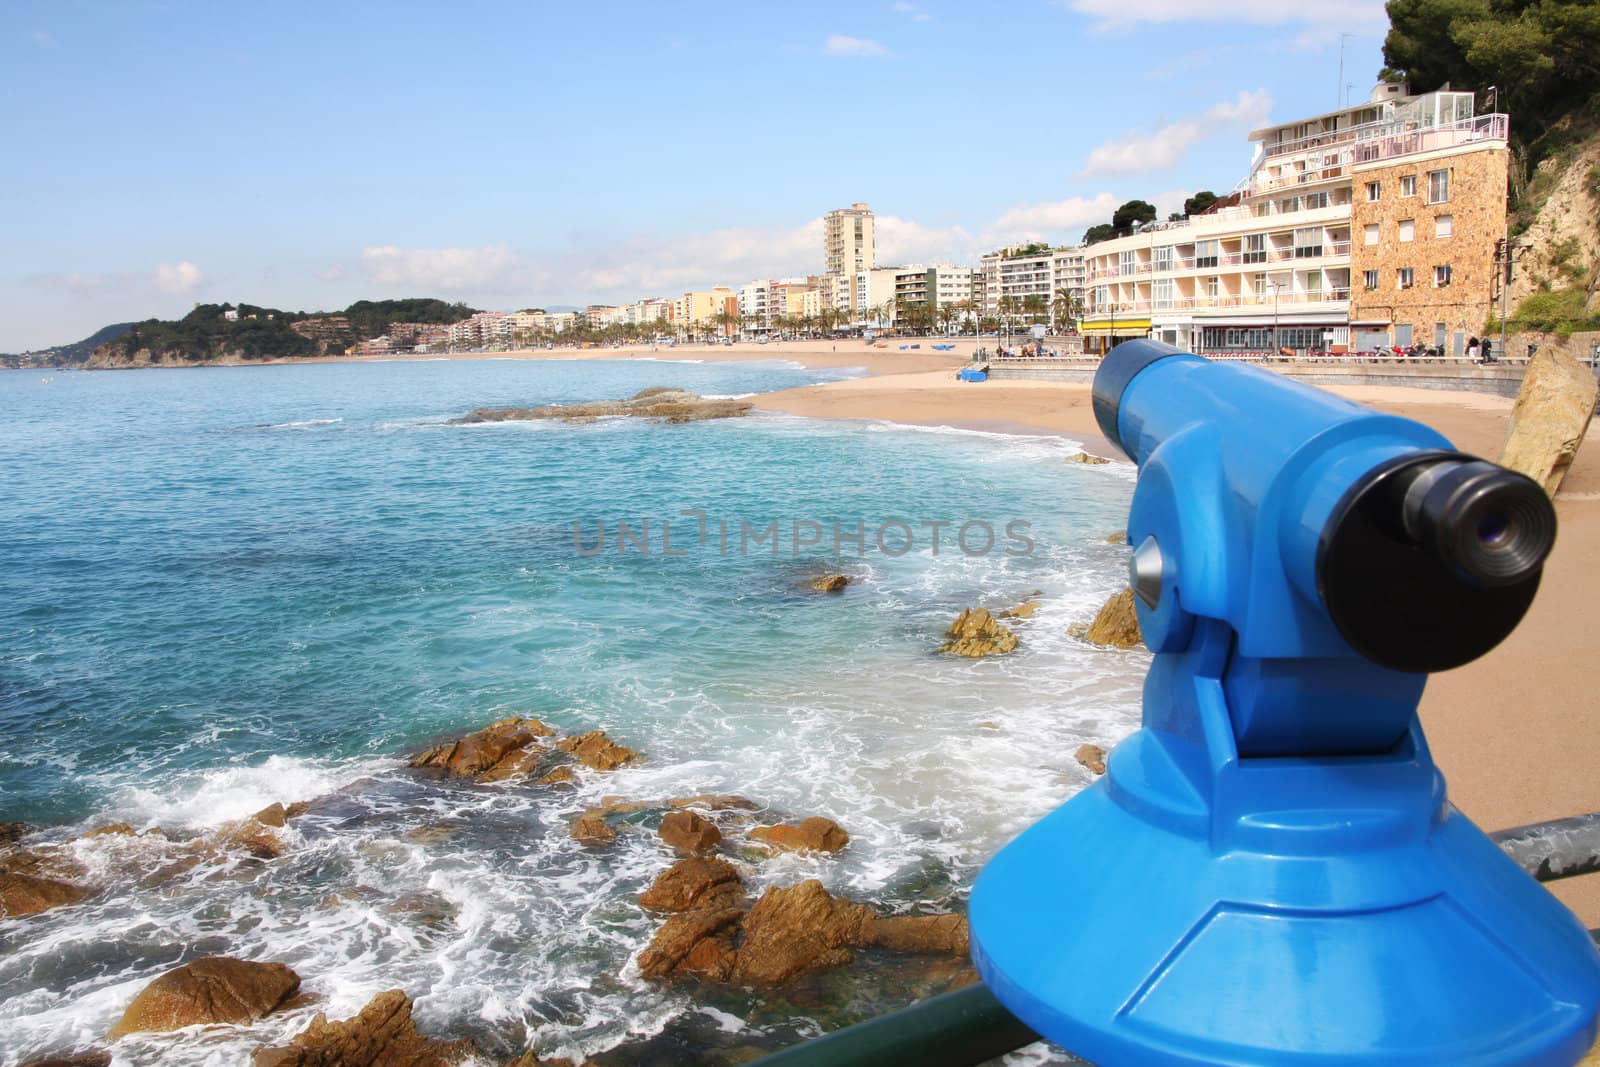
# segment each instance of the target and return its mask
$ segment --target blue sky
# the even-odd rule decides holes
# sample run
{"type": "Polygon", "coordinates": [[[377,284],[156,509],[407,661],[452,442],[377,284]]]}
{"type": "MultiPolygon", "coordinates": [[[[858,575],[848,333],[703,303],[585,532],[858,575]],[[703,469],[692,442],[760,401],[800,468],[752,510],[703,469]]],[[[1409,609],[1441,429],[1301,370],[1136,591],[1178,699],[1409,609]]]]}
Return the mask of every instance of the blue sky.
{"type": "Polygon", "coordinates": [[[820,215],[862,199],[880,215],[880,262],[964,260],[1014,239],[1072,240],[1135,195],[1169,210],[1197,188],[1229,189],[1249,168],[1248,129],[1336,106],[1342,32],[1345,82],[1364,97],[1381,65],[1382,0],[1244,0],[1201,6],[1189,0],[814,1],[805,5],[631,3],[278,3],[0,0],[0,352],[73,341],[114,320],[180,316],[196,301],[236,301],[305,309],[343,307],[354,299],[430,295],[498,308],[624,300],[821,269],[820,215]]]}

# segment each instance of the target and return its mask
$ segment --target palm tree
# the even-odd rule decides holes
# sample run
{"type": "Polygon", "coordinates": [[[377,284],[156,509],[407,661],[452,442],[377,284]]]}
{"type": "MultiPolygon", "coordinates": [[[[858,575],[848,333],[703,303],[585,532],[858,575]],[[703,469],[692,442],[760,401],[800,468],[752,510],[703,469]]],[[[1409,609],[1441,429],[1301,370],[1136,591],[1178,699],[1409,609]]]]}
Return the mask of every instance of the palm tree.
{"type": "Polygon", "coordinates": [[[713,320],[724,337],[729,336],[733,327],[737,325],[739,317],[736,313],[732,313],[724,309],[717,312],[713,320]]]}

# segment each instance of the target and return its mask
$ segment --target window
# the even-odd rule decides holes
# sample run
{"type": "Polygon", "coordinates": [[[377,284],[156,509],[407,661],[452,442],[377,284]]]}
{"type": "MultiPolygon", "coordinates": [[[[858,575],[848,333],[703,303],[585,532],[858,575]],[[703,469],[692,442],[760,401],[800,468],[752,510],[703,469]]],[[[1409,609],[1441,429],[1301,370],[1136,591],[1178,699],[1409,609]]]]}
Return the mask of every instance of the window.
{"type": "Polygon", "coordinates": [[[1414,272],[1413,268],[1399,268],[1397,271],[1397,284],[1398,288],[1403,290],[1412,288],[1414,284],[1414,272]]]}
{"type": "Polygon", "coordinates": [[[1220,279],[1214,276],[1207,279],[1206,286],[1207,295],[1212,298],[1217,298],[1220,294],[1220,279]]]}
{"type": "Polygon", "coordinates": [[[1322,291],[1323,271],[1308,271],[1305,277],[1305,292],[1314,299],[1319,297],[1322,291]]]}
{"type": "Polygon", "coordinates": [[[1410,242],[1414,240],[1415,232],[1415,221],[1410,219],[1400,221],[1398,227],[1398,239],[1402,242],[1410,242]]]}
{"type": "Polygon", "coordinates": [[[1293,197],[1283,198],[1278,201],[1278,208],[1280,213],[1287,213],[1296,212],[1301,209],[1301,199],[1298,195],[1293,197]]]}
{"type": "Polygon", "coordinates": [[[1253,287],[1255,295],[1259,298],[1266,296],[1268,291],[1268,275],[1264,274],[1257,274],[1253,276],[1253,287]]]}
{"type": "Polygon", "coordinates": [[[1366,270],[1364,273],[1364,285],[1367,291],[1374,291],[1378,289],[1379,285],[1379,272],[1376,270],[1366,270]]]}
{"type": "Polygon", "coordinates": [[[1266,238],[1264,234],[1254,234],[1245,236],[1243,263],[1259,263],[1266,262],[1267,256],[1265,244],[1266,238]]]}
{"type": "Polygon", "coordinates": [[[1119,252],[1119,273],[1122,275],[1131,275],[1135,273],[1137,262],[1137,255],[1136,251],[1130,250],[1119,252]]]}
{"type": "Polygon", "coordinates": [[[1408,175],[1400,178],[1400,194],[1402,198],[1416,197],[1416,175],[1408,175]]]}
{"type": "Polygon", "coordinates": [[[1173,246],[1162,246],[1154,249],[1154,269],[1158,271],[1171,271],[1173,266],[1173,246]]]}
{"type": "Polygon", "coordinates": [[[1325,208],[1329,206],[1329,196],[1327,192],[1318,192],[1320,193],[1308,194],[1303,198],[1303,205],[1306,210],[1311,210],[1321,208],[1325,208]]]}
{"type": "Polygon", "coordinates": [[[1158,309],[1166,309],[1172,306],[1174,294],[1174,281],[1169,278],[1155,280],[1153,285],[1152,298],[1152,307],[1158,309]]]}
{"type": "Polygon", "coordinates": [[[1434,268],[1434,287],[1439,288],[1447,287],[1451,284],[1452,269],[1450,265],[1436,265],[1434,268]]]}
{"type": "Polygon", "coordinates": [[[1381,197],[1381,183],[1376,181],[1366,183],[1365,187],[1366,193],[1366,198],[1368,202],[1378,202],[1381,197]]]}
{"type": "Polygon", "coordinates": [[[1435,238],[1448,238],[1453,236],[1453,216],[1446,214],[1435,217],[1435,238]]]}
{"type": "Polygon", "coordinates": [[[1097,308],[1107,308],[1110,303],[1110,291],[1108,286],[1097,286],[1095,290],[1095,304],[1097,308]]]}
{"type": "Polygon", "coordinates": [[[1380,239],[1380,223],[1367,223],[1364,228],[1364,236],[1365,244],[1369,246],[1378,244],[1380,239]]]}
{"type": "Polygon", "coordinates": [[[1195,264],[1197,268],[1217,267],[1219,261],[1219,242],[1215,240],[1196,241],[1195,264]]]}
{"type": "Polygon", "coordinates": [[[1321,227],[1296,228],[1293,237],[1293,254],[1295,258],[1314,258],[1323,255],[1323,231],[1321,227]]]}
{"type": "Polygon", "coordinates": [[[1449,183],[1450,173],[1447,169],[1428,172],[1429,187],[1428,194],[1428,203],[1433,204],[1443,203],[1449,201],[1449,183]]]}

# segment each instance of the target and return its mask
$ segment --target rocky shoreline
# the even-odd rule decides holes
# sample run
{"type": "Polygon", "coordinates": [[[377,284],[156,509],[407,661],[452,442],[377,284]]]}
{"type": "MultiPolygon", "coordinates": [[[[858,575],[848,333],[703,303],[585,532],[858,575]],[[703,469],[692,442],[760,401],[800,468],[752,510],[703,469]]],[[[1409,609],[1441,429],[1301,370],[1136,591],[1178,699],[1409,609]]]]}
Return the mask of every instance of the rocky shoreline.
{"type": "Polygon", "coordinates": [[[745,416],[755,407],[750,400],[709,398],[676,387],[650,387],[627,399],[527,408],[478,408],[454,421],[458,424],[475,424],[511,421],[552,420],[575,424],[591,423],[602,417],[629,417],[653,419],[670,424],[745,416]]]}
{"type": "MultiPolygon", "coordinates": [[[[786,813],[742,795],[708,793],[660,798],[608,795],[568,819],[565,832],[582,849],[597,855],[631,840],[653,850],[662,864],[635,902],[656,924],[647,945],[632,954],[617,977],[682,989],[697,1001],[717,1000],[716,990],[774,990],[775,1004],[788,1004],[814,975],[847,974],[865,952],[878,968],[898,954],[924,960],[922,995],[975,982],[965,916],[924,900],[890,904],[837,897],[816,876],[768,886],[753,899],[747,884],[780,854],[800,852],[826,864],[852,846],[849,831],[826,813],[786,813]]],[[[117,877],[143,893],[159,893],[184,878],[218,869],[246,871],[280,860],[306,845],[294,826],[307,813],[338,812],[347,801],[340,791],[287,804],[276,803],[200,835],[113,822],[62,842],[17,823],[0,825],[0,921],[83,904],[107,890],[104,865],[86,865],[81,848],[114,848],[117,877]]],[[[599,730],[565,735],[536,717],[514,716],[425,748],[405,763],[415,781],[476,790],[506,784],[553,796],[647,759],[599,730]]],[[[163,1033],[197,1025],[243,1025],[310,1005],[316,998],[301,990],[301,976],[279,960],[210,955],[187,961],[144,986],[104,1037],[109,1046],[131,1034],[163,1033]]],[[[354,1016],[331,1021],[321,1012],[284,1044],[262,1045],[253,1054],[255,1067],[357,1067],[393,1063],[430,1067],[486,1056],[470,1038],[422,1033],[412,1019],[410,995],[401,987],[380,993],[354,1016]]],[[[1032,620],[1043,594],[1037,592],[996,614],[978,606],[960,613],[937,652],[976,658],[1011,653],[1020,639],[1005,623],[1032,620]]],[[[1093,628],[1126,640],[1125,591],[1110,601],[1093,628]]],[[[110,1063],[108,1045],[65,1051],[30,1065],[110,1063]]],[[[840,594],[855,580],[830,573],[805,582],[812,594],[840,594]]],[[[572,1066],[569,1060],[541,1059],[531,1045],[504,1062],[509,1067],[572,1066]]],[[[1097,745],[1083,745],[1076,760],[1094,774],[1104,773],[1106,752],[1097,745]]],[[[804,1011],[834,1013],[846,985],[804,1011]]],[[[618,1064],[615,1050],[586,1063],[593,1067],[618,1064]]],[[[423,826],[406,837],[426,842],[431,832],[423,826]]]]}

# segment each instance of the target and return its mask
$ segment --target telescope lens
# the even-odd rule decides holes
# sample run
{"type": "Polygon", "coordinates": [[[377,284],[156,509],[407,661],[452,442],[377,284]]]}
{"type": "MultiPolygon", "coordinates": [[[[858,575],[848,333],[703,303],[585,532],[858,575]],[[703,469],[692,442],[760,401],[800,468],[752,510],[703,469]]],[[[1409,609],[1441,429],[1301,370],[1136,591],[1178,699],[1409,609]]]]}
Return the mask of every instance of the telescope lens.
{"type": "Polygon", "coordinates": [[[1516,583],[1538,571],[1553,546],[1556,525],[1553,507],[1539,486],[1524,476],[1486,462],[1442,460],[1418,472],[1405,497],[1404,522],[1408,533],[1448,568],[1470,582],[1482,586],[1502,586],[1516,583]]]}
{"type": "Polygon", "coordinates": [[[1480,542],[1487,546],[1495,545],[1504,539],[1511,524],[1505,515],[1496,513],[1484,515],[1479,522],[1478,535],[1480,542]]]}

